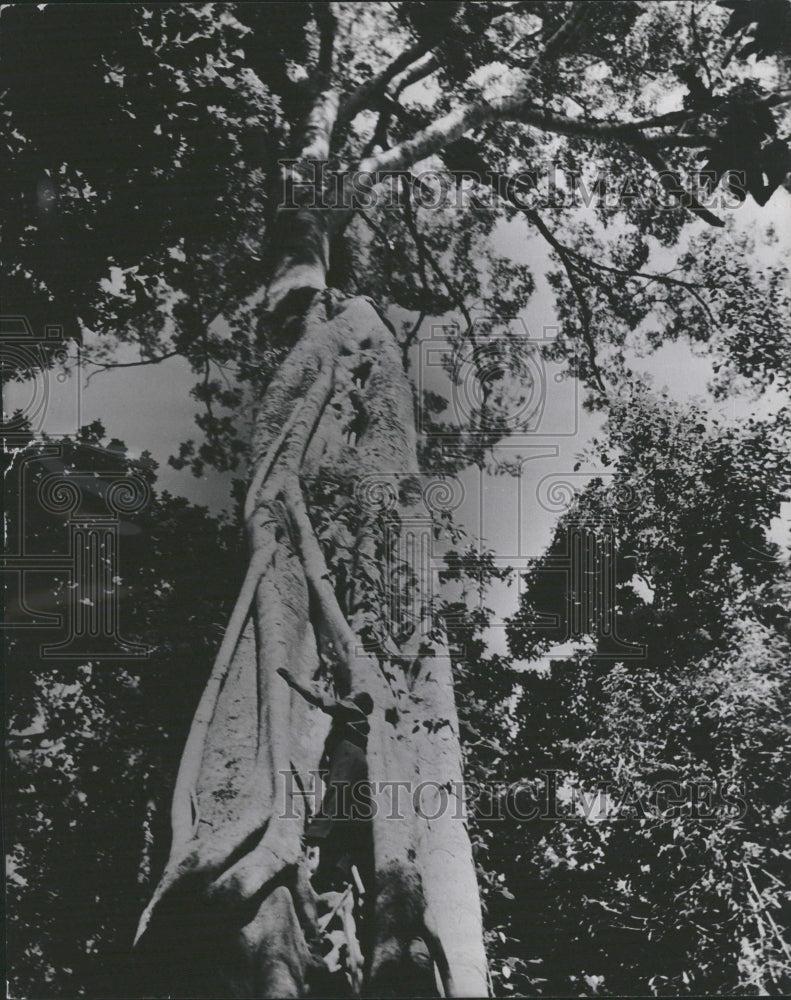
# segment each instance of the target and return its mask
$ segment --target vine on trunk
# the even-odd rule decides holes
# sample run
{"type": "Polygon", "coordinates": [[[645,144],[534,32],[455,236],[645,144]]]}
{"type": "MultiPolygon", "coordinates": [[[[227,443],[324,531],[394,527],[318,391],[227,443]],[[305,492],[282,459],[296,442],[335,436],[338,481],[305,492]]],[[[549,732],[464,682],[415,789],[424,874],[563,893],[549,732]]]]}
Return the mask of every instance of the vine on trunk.
{"type": "MultiPolygon", "coordinates": [[[[244,986],[268,995],[301,995],[345,967],[349,991],[417,995],[469,995],[486,991],[478,902],[470,849],[460,807],[438,809],[461,781],[457,725],[447,654],[424,634],[427,611],[415,567],[396,558],[398,527],[414,520],[420,499],[411,390],[394,335],[368,300],[317,291],[301,321],[301,334],[260,401],[254,440],[255,468],[245,508],[251,550],[250,565],[185,747],[173,801],[171,853],[164,874],[138,926],[138,940],[158,940],[184,905],[205,907],[236,935],[236,954],[248,971],[244,986]],[[307,793],[322,762],[331,768],[339,745],[357,762],[371,792],[369,819],[361,819],[335,883],[319,893],[311,882],[325,880],[334,846],[312,873],[307,793]],[[333,578],[305,498],[330,481],[347,527],[354,587],[333,578]],[[403,609],[398,629],[387,628],[394,587],[413,591],[413,609],[403,609]],[[338,714],[337,706],[364,704],[364,735],[354,735],[354,709],[338,714]],[[434,800],[428,808],[412,794],[421,783],[434,800]]],[[[349,831],[346,816],[332,818],[349,831]]]]}

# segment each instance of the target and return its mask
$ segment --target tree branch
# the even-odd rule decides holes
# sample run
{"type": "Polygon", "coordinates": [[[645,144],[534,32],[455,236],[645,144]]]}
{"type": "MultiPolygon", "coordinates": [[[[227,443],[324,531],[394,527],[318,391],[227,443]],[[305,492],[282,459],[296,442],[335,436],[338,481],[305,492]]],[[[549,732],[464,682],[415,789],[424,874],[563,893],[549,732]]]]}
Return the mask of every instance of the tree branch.
{"type": "Polygon", "coordinates": [[[717,137],[712,134],[685,135],[676,133],[653,136],[643,134],[642,129],[647,128],[652,120],[620,123],[573,118],[545,109],[531,106],[530,100],[518,94],[490,101],[471,102],[458,108],[432,123],[412,137],[387,150],[363,159],[358,168],[360,172],[373,174],[399,172],[436,153],[468,132],[491,121],[505,119],[516,120],[547,132],[576,137],[603,140],[616,140],[632,143],[640,139],[646,146],[704,148],[716,143],[717,137]]]}
{"type": "MultiPolygon", "coordinates": [[[[431,291],[426,270],[425,247],[421,239],[416,237],[411,199],[409,195],[407,182],[405,181],[404,186],[407,190],[404,213],[407,224],[416,247],[422,289],[427,301],[430,299],[431,291]]],[[[417,320],[407,332],[402,348],[402,356],[405,368],[407,367],[409,351],[427,315],[427,310],[425,304],[419,312],[417,320]]]]}
{"type": "Polygon", "coordinates": [[[402,359],[405,370],[408,370],[409,360],[409,352],[412,345],[414,343],[427,315],[426,308],[420,310],[419,314],[417,319],[407,332],[401,347],[402,359]]]}
{"type": "MultiPolygon", "coordinates": [[[[465,319],[469,331],[472,324],[471,317],[460,292],[452,284],[433,257],[429,254],[424,241],[417,228],[412,211],[412,205],[407,186],[409,182],[407,178],[403,178],[405,185],[405,196],[404,215],[418,254],[418,262],[423,291],[427,294],[431,294],[431,289],[428,283],[425,265],[428,263],[439,279],[446,287],[465,319]]],[[[419,314],[417,321],[410,330],[401,348],[405,366],[407,361],[409,349],[428,312],[424,308],[419,314]]],[[[386,247],[390,241],[380,227],[363,211],[358,208],[357,213],[386,247]]]]}
{"type": "MultiPolygon", "coordinates": [[[[655,135],[645,134],[647,130],[681,126],[694,117],[713,113],[724,109],[734,101],[732,94],[713,99],[711,105],[705,109],[696,112],[684,109],[624,122],[589,118],[585,119],[566,116],[547,109],[524,107],[519,115],[520,120],[544,130],[573,136],[600,139],[622,139],[631,140],[635,138],[656,147],[664,146],[697,148],[715,144],[719,140],[715,134],[702,132],[695,134],[663,133],[655,135]]],[[[781,91],[746,102],[739,101],[740,106],[773,108],[791,102],[791,91],[781,91]]]]}
{"type": "Polygon", "coordinates": [[[392,81],[393,86],[387,89],[388,95],[396,102],[403,91],[409,86],[428,76],[439,68],[439,60],[435,53],[429,52],[417,62],[398,77],[392,81]]]}
{"type": "MultiPolygon", "coordinates": [[[[414,135],[386,151],[364,159],[358,167],[361,172],[377,173],[401,171],[437,152],[469,131],[494,120],[505,119],[517,120],[546,132],[584,138],[621,140],[631,144],[638,142],[645,148],[653,147],[705,148],[717,143],[717,136],[710,133],[689,134],[669,133],[646,135],[646,130],[679,124],[690,117],[689,112],[675,112],[640,120],[616,122],[574,118],[543,108],[534,107],[524,87],[520,93],[508,95],[489,101],[483,100],[470,102],[450,112],[414,135]]],[[[791,101],[791,91],[783,91],[758,100],[754,104],[775,107],[791,101]]],[[[539,56],[535,58],[528,72],[532,74],[539,56]]],[[[723,105],[730,101],[723,97],[723,105]]]]}
{"type": "MultiPolygon", "coordinates": [[[[598,388],[606,397],[607,391],[596,358],[595,344],[591,330],[592,314],[588,303],[575,272],[575,267],[569,256],[569,251],[552,233],[535,210],[528,209],[518,204],[506,188],[506,196],[530,221],[558,254],[566,272],[579,306],[582,322],[582,333],[588,352],[590,366],[598,388]]],[[[499,187],[495,178],[491,178],[495,193],[499,193],[499,187]]]]}
{"type": "Polygon", "coordinates": [[[335,38],[337,26],[337,20],[333,4],[329,2],[319,2],[313,4],[313,13],[319,32],[320,40],[316,79],[316,91],[324,90],[331,85],[335,51],[335,38]]]}
{"type": "Polygon", "coordinates": [[[466,104],[437,120],[411,138],[380,154],[367,158],[360,163],[359,170],[363,172],[400,171],[436,152],[471,129],[497,118],[504,117],[528,103],[528,96],[525,92],[527,83],[542,61],[547,57],[559,54],[563,44],[573,33],[588,14],[581,5],[574,8],[570,16],[548,41],[541,53],[536,56],[527,72],[527,79],[523,81],[522,93],[503,97],[492,101],[483,100],[466,104]]]}
{"type": "MultiPolygon", "coordinates": [[[[339,115],[339,124],[346,125],[362,110],[371,106],[375,99],[388,93],[393,99],[397,99],[406,87],[431,74],[440,67],[440,60],[432,50],[432,43],[422,40],[404,50],[385,68],[369,80],[363,83],[344,100],[339,115]]],[[[502,16],[510,14],[509,10],[502,10],[492,4],[490,23],[502,16]]],[[[585,16],[582,11],[576,10],[568,21],[575,21],[585,16]]],[[[557,33],[558,42],[562,42],[563,25],[557,33]]],[[[549,53],[549,46],[554,42],[554,35],[545,49],[545,54],[549,53]]]]}
{"type": "Polygon", "coordinates": [[[626,277],[645,280],[662,284],[680,287],[688,291],[698,302],[704,310],[711,321],[714,322],[714,317],[708,304],[698,291],[694,284],[671,276],[668,274],[633,271],[609,265],[593,259],[570,247],[564,245],[565,252],[583,262],[585,266],[626,277]]]}
{"type": "Polygon", "coordinates": [[[535,57],[527,70],[530,77],[546,59],[560,53],[565,43],[573,37],[590,14],[590,6],[579,3],[574,5],[569,16],[548,40],[542,50],[535,57]]]}
{"type": "Polygon", "coordinates": [[[647,136],[643,134],[646,129],[676,124],[689,119],[689,113],[674,112],[646,119],[621,122],[570,117],[547,109],[526,106],[521,108],[511,107],[505,116],[514,118],[548,132],[582,138],[623,140],[629,142],[637,138],[656,146],[703,147],[716,143],[716,136],[709,134],[685,135],[676,133],[647,136]]]}
{"type": "Polygon", "coordinates": [[[469,332],[472,326],[472,320],[462,295],[446,275],[434,257],[428,250],[418,230],[411,198],[411,179],[403,177],[403,189],[405,194],[404,207],[404,215],[406,223],[417,249],[422,268],[426,261],[438,278],[445,286],[464,317],[469,332]]]}
{"type": "Polygon", "coordinates": [[[681,200],[691,212],[712,226],[720,228],[724,227],[724,221],[704,207],[695,197],[693,193],[685,188],[681,179],[675,171],[671,169],[659,151],[648,145],[642,137],[633,141],[632,145],[657,172],[661,184],[670,195],[681,200]]]}
{"type": "Polygon", "coordinates": [[[579,281],[573,264],[568,258],[565,247],[558,241],[540,217],[536,211],[524,209],[524,213],[547,241],[556,251],[563,265],[578,303],[582,322],[582,332],[588,353],[589,361],[596,384],[604,396],[608,394],[597,362],[594,339],[591,331],[592,317],[591,310],[579,281]]]}
{"type": "Polygon", "coordinates": [[[174,350],[161,356],[132,362],[120,363],[104,363],[86,359],[86,363],[94,366],[101,370],[89,374],[86,380],[87,383],[102,370],[137,367],[157,364],[183,354],[178,350],[174,350]]]}
{"type": "Polygon", "coordinates": [[[401,52],[388,66],[373,77],[362,84],[343,100],[339,111],[337,127],[341,128],[349,124],[359,112],[371,106],[375,99],[385,94],[390,83],[397,76],[427,53],[430,48],[430,44],[424,41],[420,41],[401,52]]]}

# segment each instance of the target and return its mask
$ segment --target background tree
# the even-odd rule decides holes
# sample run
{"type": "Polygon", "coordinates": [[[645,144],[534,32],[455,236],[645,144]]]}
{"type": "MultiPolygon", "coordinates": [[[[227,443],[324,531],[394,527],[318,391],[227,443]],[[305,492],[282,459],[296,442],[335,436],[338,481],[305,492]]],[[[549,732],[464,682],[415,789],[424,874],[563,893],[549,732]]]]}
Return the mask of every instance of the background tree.
{"type": "MultiPolygon", "coordinates": [[[[167,802],[181,755],[177,735],[187,727],[232,599],[227,583],[244,575],[239,529],[164,491],[122,522],[119,598],[125,637],[150,649],[149,657],[130,660],[41,660],[40,645],[52,640],[52,632],[33,628],[6,632],[4,685],[8,730],[4,827],[7,849],[7,947],[10,993],[17,996],[135,995],[136,991],[129,946],[154,871],[163,864],[167,846],[167,802]]],[[[54,471],[46,443],[31,443],[25,454],[32,472],[27,496],[20,496],[13,470],[5,478],[6,526],[11,539],[22,529],[28,552],[62,553],[69,539],[65,520],[36,503],[35,488],[54,471]]],[[[132,460],[121,441],[107,441],[100,424],[84,427],[76,438],[61,441],[58,465],[65,475],[93,476],[99,495],[118,474],[137,476],[155,487],[156,466],[147,455],[132,460]]],[[[66,572],[54,580],[48,571],[35,578],[26,602],[38,612],[66,613],[72,594],[66,572]]],[[[6,621],[15,621],[14,593],[6,594],[6,621]]]]}
{"type": "Polygon", "coordinates": [[[611,524],[623,559],[617,587],[620,637],[645,646],[645,658],[631,662],[597,658],[604,635],[551,662],[548,671],[522,674],[512,767],[551,768],[558,786],[585,792],[595,822],[584,822],[581,809],[569,807],[565,822],[524,824],[511,835],[520,846],[519,862],[539,885],[538,898],[551,897],[552,906],[530,911],[527,892],[513,904],[508,920],[530,940],[549,994],[573,987],[568,968],[576,969],[577,985],[612,992],[672,994],[744,991],[783,993],[788,989],[788,897],[786,793],[778,777],[790,748],[785,706],[788,695],[788,562],[764,534],[788,493],[787,413],[735,427],[716,422],[705,411],[641,393],[611,415],[606,447],[620,450],[611,480],[591,482],[558,526],[552,545],[529,578],[521,609],[510,625],[512,651],[521,658],[551,644],[535,612],[565,612],[563,596],[547,578],[547,559],[565,550],[568,523],[611,524]]]}
{"type": "MultiPolygon", "coordinates": [[[[204,442],[185,444],[179,461],[233,467],[246,451],[238,436],[242,384],[249,384],[256,406],[250,485],[243,511],[251,561],[181,757],[173,804],[171,853],[137,933],[163,993],[184,987],[185,955],[207,955],[222,984],[188,981],[186,988],[297,996],[323,980],[320,907],[309,882],[303,843],[306,808],[296,789],[319,766],[331,726],[303,692],[317,685],[329,699],[370,696],[365,766],[372,782],[432,780],[437,788],[461,780],[459,731],[445,637],[414,572],[396,548],[394,527],[424,513],[431,495],[419,470],[446,474],[490,457],[525,369],[520,340],[503,335],[496,378],[481,366],[480,404],[461,426],[448,421],[449,446],[441,451],[415,434],[411,349],[427,314],[461,313],[452,348],[469,340],[469,301],[484,306],[490,331],[502,332],[530,299],[531,271],[497,251],[496,225],[518,216],[544,239],[561,270],[554,278],[563,330],[554,350],[590,389],[589,404],[623,418],[623,386],[635,381],[624,347],[639,334],[651,349],[670,335],[739,337],[718,323],[716,250],[699,258],[689,247],[688,221],[725,226],[711,194],[764,203],[783,180],[788,162],[780,76],[786,49],[767,49],[763,4],[749,21],[715,5],[623,3],[146,5],[9,7],[3,11],[5,125],[6,240],[17,249],[4,275],[15,312],[64,324],[71,335],[104,339],[107,364],[117,338],[138,345],[142,364],[181,352],[198,372],[204,442]],[[562,167],[567,185],[597,192],[591,228],[576,203],[542,191],[548,163],[562,167]],[[732,37],[751,33],[773,68],[762,74],[734,56],[732,37]],[[683,278],[652,267],[674,244],[690,265],[683,278]],[[470,195],[429,214],[424,205],[444,185],[470,195]],[[672,111],[658,105],[667,92],[677,96],[672,111]],[[219,374],[232,366],[235,381],[227,388],[219,374]],[[432,178],[418,177],[420,164],[437,168],[432,178]]],[[[371,831],[372,878],[361,911],[362,970],[346,966],[354,989],[410,995],[435,993],[479,995],[488,990],[475,871],[466,829],[447,812],[430,824],[406,801],[403,820],[386,822],[391,803],[380,793],[371,831]]],[[[754,359],[739,351],[742,377],[771,369],[772,349],[754,359]]],[[[769,328],[781,303],[777,282],[763,322],[769,328]]],[[[442,409],[429,399],[435,427],[442,409]]]]}

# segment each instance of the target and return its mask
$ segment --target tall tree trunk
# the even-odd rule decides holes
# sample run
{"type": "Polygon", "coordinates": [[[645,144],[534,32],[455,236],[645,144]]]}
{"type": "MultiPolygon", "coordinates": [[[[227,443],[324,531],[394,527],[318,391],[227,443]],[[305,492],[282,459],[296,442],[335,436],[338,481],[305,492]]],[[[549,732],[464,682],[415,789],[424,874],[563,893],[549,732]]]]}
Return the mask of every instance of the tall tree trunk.
{"type": "MultiPolygon", "coordinates": [[[[449,656],[434,628],[429,642],[419,569],[402,554],[410,526],[426,522],[427,485],[417,466],[413,395],[394,333],[367,298],[347,298],[327,287],[328,215],[306,205],[278,215],[280,253],[269,288],[270,335],[291,348],[260,400],[255,425],[253,474],[246,509],[251,555],[248,572],[187,741],[173,795],[171,858],[137,931],[141,948],[166,975],[153,989],[194,995],[299,996],[321,989],[327,912],[344,906],[337,893],[317,894],[312,887],[304,841],[309,810],[306,795],[340,724],[333,707],[369,705],[364,761],[371,792],[370,840],[352,857],[367,901],[354,912],[362,954],[355,959],[353,925],[347,918],[349,991],[378,996],[482,996],[488,989],[477,884],[463,814],[461,754],[449,656]],[[407,592],[408,608],[394,607],[395,595],[407,592]]],[[[320,94],[306,128],[301,159],[326,158],[338,100],[328,91],[320,94]]]]}

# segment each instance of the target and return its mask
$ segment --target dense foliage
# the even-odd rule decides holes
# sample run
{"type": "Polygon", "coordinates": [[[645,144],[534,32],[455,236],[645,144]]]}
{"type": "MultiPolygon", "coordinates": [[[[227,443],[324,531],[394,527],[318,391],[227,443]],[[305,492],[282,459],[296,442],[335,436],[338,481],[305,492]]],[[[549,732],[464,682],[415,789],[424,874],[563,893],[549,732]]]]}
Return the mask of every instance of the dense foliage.
{"type": "MultiPolygon", "coordinates": [[[[519,779],[519,767],[555,769],[557,787],[586,795],[565,803],[566,822],[528,824],[518,858],[553,903],[538,916],[526,892],[515,901],[508,920],[514,928],[532,927],[537,974],[550,994],[572,988],[570,968],[601,992],[728,993],[739,990],[786,994],[789,986],[788,804],[784,776],[791,744],[789,724],[789,568],[787,557],[764,534],[789,490],[788,414],[728,427],[697,409],[642,393],[610,417],[607,445],[621,450],[611,478],[593,480],[560,522],[547,557],[564,550],[569,520],[612,529],[624,561],[617,587],[620,637],[645,646],[645,657],[624,661],[597,658],[606,636],[581,644],[572,655],[551,660],[548,670],[523,674],[514,715],[516,726],[512,778],[519,779]],[[584,822],[586,801],[594,821],[584,822]]],[[[540,560],[510,628],[513,653],[525,658],[547,641],[535,624],[537,610],[565,612],[551,586],[543,586],[540,560]]]]}
{"type": "MultiPolygon", "coordinates": [[[[237,530],[183,499],[162,492],[153,494],[145,509],[122,520],[118,587],[121,635],[150,649],[147,658],[82,660],[41,659],[40,646],[62,638],[62,629],[27,628],[6,631],[5,682],[8,760],[5,775],[4,825],[7,860],[7,938],[10,996],[134,995],[136,991],[129,946],[153,867],[161,865],[167,837],[167,804],[181,748],[233,596],[233,585],[245,569],[237,530]]],[[[68,550],[68,527],[63,516],[47,511],[36,500],[36,487],[54,471],[45,441],[14,455],[4,483],[10,540],[23,539],[28,551],[55,556],[68,550]],[[15,471],[25,460],[29,475],[23,497],[15,471]]],[[[90,477],[99,498],[116,476],[127,473],[154,486],[157,468],[149,456],[133,459],[119,440],[105,441],[101,424],[84,427],[77,438],[59,442],[58,475],[90,477]]],[[[37,575],[25,595],[30,611],[61,616],[69,612],[70,576],[49,570],[37,575]]],[[[14,621],[14,595],[10,581],[5,613],[14,621]]]]}
{"type": "MultiPolygon", "coordinates": [[[[495,989],[499,995],[787,993],[791,988],[788,768],[791,573],[787,554],[767,534],[789,497],[789,303],[781,233],[741,219],[769,202],[787,211],[789,8],[787,1],[338,4],[338,87],[353,94],[410,44],[435,57],[420,86],[376,93],[360,115],[340,124],[331,166],[340,172],[374,150],[394,146],[456,106],[525,79],[534,101],[523,118],[489,121],[428,159],[433,178],[400,177],[398,200],[353,213],[332,242],[330,277],[336,288],[373,297],[397,329],[410,372],[430,317],[447,320],[454,349],[494,334],[477,363],[481,392],[461,416],[446,397],[467,375],[447,361],[448,384],[428,386],[420,402],[422,463],[429,474],[455,472],[471,464],[507,472],[497,446],[528,375],[519,337],[510,333],[544,276],[554,294],[560,333],[549,353],[581,385],[605,426],[575,469],[589,474],[524,583],[520,607],[509,623],[509,657],[486,650],[486,584],[504,575],[488,553],[447,525],[446,624],[452,641],[469,780],[481,788],[472,825],[495,989]],[[618,552],[614,596],[620,637],[646,650],[638,659],[602,658],[598,634],[558,651],[536,614],[567,615],[566,592],[549,570],[578,524],[610,532],[618,552]],[[706,359],[711,379],[694,402],[658,391],[640,363],[669,347],[706,359]],[[518,784],[521,807],[552,811],[551,820],[486,819],[518,784]],[[557,60],[537,58],[579,6],[588,9],[557,60]],[[544,241],[548,271],[514,254],[514,235],[544,241]],[[436,183],[452,197],[430,209],[436,183]],[[550,168],[566,181],[547,191],[550,168]]],[[[143,363],[182,353],[196,371],[200,437],[184,444],[176,463],[234,469],[245,453],[237,412],[251,376],[264,383],[282,358],[282,345],[259,334],[260,290],[272,258],[271,225],[279,193],[277,167],[312,97],[309,72],[320,44],[316,4],[8,4],[0,13],[3,160],[4,302],[38,329],[53,321],[89,347],[93,361],[112,365],[119,344],[134,344],[143,363]]],[[[186,501],[159,492],[124,528],[121,619],[125,635],[152,648],[148,660],[59,663],[40,659],[41,631],[9,631],[6,700],[10,734],[6,790],[10,982],[15,995],[120,995],[135,981],[126,958],[134,924],[166,852],[167,803],[181,745],[245,567],[241,533],[186,501]]],[[[63,468],[106,474],[127,469],[156,485],[151,459],[133,459],[96,424],[61,446],[63,468]]],[[[337,582],[344,576],[348,497],[322,483],[310,485],[322,517],[316,527],[337,582]]],[[[42,552],[61,551],[65,523],[32,504],[21,524],[10,503],[9,537],[22,529],[42,552]]],[[[66,608],[65,580],[58,580],[49,612],[66,608]]]]}

